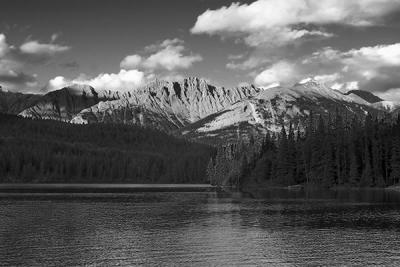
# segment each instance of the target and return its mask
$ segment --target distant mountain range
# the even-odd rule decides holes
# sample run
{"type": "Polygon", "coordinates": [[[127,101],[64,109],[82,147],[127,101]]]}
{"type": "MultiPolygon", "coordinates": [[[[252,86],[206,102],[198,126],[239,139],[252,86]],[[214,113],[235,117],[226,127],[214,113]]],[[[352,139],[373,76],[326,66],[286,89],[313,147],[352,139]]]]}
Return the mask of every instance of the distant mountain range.
{"type": "Polygon", "coordinates": [[[328,88],[323,84],[310,79],[290,87],[277,87],[265,89],[248,86],[229,88],[215,86],[203,79],[192,77],[173,82],[157,80],[143,87],[130,92],[119,92],[103,90],[99,90],[87,85],[74,85],[50,92],[44,95],[33,95],[0,91],[0,112],[41,119],[50,119],[74,123],[119,123],[141,125],[197,139],[212,138],[221,138],[225,140],[251,134],[263,133],[267,131],[278,132],[283,125],[287,126],[291,121],[295,127],[303,127],[311,112],[316,115],[326,115],[338,112],[347,117],[358,116],[364,116],[368,113],[379,114],[398,114],[400,109],[400,103],[385,101],[369,92],[358,90],[354,90],[344,93],[328,88]]]}

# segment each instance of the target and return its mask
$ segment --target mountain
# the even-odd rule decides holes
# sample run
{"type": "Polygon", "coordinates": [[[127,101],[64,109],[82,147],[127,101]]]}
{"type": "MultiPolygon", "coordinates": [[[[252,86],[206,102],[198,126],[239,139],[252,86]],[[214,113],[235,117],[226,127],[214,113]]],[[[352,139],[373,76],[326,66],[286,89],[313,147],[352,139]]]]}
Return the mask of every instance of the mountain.
{"type": "Polygon", "coordinates": [[[177,82],[161,81],[156,81],[136,90],[131,97],[110,101],[103,101],[89,108],[83,110],[70,121],[76,123],[111,122],[116,122],[153,127],[167,131],[176,130],[195,122],[210,115],[220,111],[234,103],[252,96],[261,91],[253,86],[231,88],[217,87],[209,84],[206,80],[192,77],[177,82]]]}
{"type": "Polygon", "coordinates": [[[290,122],[297,128],[303,129],[312,111],[314,116],[334,114],[338,112],[344,116],[350,117],[354,115],[360,116],[364,116],[369,112],[375,114],[380,112],[363,100],[353,98],[345,95],[313,80],[310,80],[304,83],[299,83],[291,87],[276,87],[263,90],[257,94],[248,98],[235,103],[217,113],[203,119],[181,130],[182,134],[189,137],[199,139],[207,139],[219,137],[226,139],[237,139],[238,135],[245,135],[269,132],[279,132],[283,125],[288,126],[290,122]]]}
{"type": "MultiPolygon", "coordinates": [[[[156,129],[190,138],[207,141],[236,139],[240,136],[246,138],[252,135],[263,134],[268,131],[278,133],[283,126],[287,126],[291,123],[300,130],[304,128],[311,114],[315,117],[333,115],[337,113],[348,119],[354,116],[362,117],[369,113],[378,114],[399,112],[395,109],[400,106],[396,102],[384,101],[370,93],[359,90],[355,90],[345,93],[329,88],[323,84],[311,79],[304,80],[290,87],[257,88],[253,86],[247,86],[228,88],[212,85],[207,80],[191,77],[177,81],[167,81],[157,80],[142,87],[129,92],[118,92],[106,90],[97,90],[87,85],[74,85],[50,92],[41,96],[33,96],[18,94],[13,94],[14,99],[18,95],[24,105],[14,108],[15,113],[23,109],[19,114],[26,117],[57,120],[79,124],[104,123],[117,123],[142,126],[156,129]]],[[[0,101],[6,102],[3,106],[10,106],[9,97],[0,96],[0,101]]]]}
{"type": "Polygon", "coordinates": [[[30,94],[26,94],[9,92],[5,90],[0,86],[0,113],[17,114],[34,104],[41,97],[40,95],[30,94]]]}
{"type": "Polygon", "coordinates": [[[77,84],[54,91],[49,92],[38,99],[34,104],[20,112],[19,114],[24,117],[29,117],[39,119],[50,119],[69,122],[75,115],[81,111],[81,110],[96,104],[100,101],[115,99],[120,97],[119,93],[108,91],[97,91],[92,87],[88,85],[77,85],[77,84]]]}
{"type": "Polygon", "coordinates": [[[355,95],[361,98],[371,104],[383,101],[383,99],[382,99],[370,92],[361,90],[351,90],[344,94],[348,96],[355,95]]]}

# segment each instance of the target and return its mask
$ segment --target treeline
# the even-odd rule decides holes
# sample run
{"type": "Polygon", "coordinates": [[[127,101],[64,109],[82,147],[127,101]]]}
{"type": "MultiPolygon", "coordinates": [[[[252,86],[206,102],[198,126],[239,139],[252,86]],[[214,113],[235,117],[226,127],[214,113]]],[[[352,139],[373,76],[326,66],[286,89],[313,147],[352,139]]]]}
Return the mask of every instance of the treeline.
{"type": "Polygon", "coordinates": [[[198,144],[180,139],[155,130],[133,126],[106,124],[77,125],[47,120],[32,120],[9,115],[0,114],[0,182],[73,183],[199,183],[206,182],[206,167],[210,157],[214,153],[214,149],[206,145],[198,144]]]}
{"type": "Polygon", "coordinates": [[[263,144],[260,140],[252,136],[248,142],[240,141],[236,143],[231,143],[218,146],[215,156],[211,158],[207,166],[207,176],[210,183],[214,185],[240,187],[242,182],[243,177],[248,176],[256,166],[256,164],[262,152],[263,144]]]}
{"type": "MultiPolygon", "coordinates": [[[[305,129],[295,129],[292,124],[287,128],[283,127],[280,133],[276,135],[267,135],[261,143],[254,148],[251,158],[241,159],[242,165],[236,163],[231,165],[240,167],[240,173],[234,176],[228,177],[229,173],[225,169],[218,170],[220,166],[228,165],[231,160],[231,155],[240,154],[240,149],[234,149],[234,152],[219,148],[217,155],[209,165],[208,170],[214,168],[213,174],[222,173],[223,177],[215,183],[224,184],[237,184],[240,179],[240,184],[247,183],[285,186],[299,184],[313,184],[326,187],[339,186],[370,187],[382,187],[400,183],[400,120],[372,118],[371,114],[362,119],[356,118],[346,120],[338,113],[333,116],[324,117],[320,116],[316,118],[311,114],[305,129]]],[[[236,145],[229,145],[228,147],[236,148],[236,145]]]]}

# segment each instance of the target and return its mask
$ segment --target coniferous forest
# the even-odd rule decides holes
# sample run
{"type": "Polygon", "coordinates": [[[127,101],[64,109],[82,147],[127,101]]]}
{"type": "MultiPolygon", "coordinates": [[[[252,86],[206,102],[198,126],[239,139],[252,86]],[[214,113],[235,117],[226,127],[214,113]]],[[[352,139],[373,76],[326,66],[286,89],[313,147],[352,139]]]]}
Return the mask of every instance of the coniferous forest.
{"type": "Polygon", "coordinates": [[[277,134],[266,134],[264,138],[251,137],[250,140],[213,147],[184,140],[152,129],[118,124],[101,124],[77,125],[48,120],[32,120],[4,114],[0,116],[0,182],[5,183],[17,182],[54,183],[209,183],[239,187],[247,185],[284,186],[300,184],[311,184],[325,187],[340,186],[365,187],[383,187],[400,183],[400,119],[374,118],[370,115],[363,118],[344,119],[341,115],[315,117],[311,114],[304,129],[296,128],[292,125],[285,127],[277,134]]]}
{"type": "Polygon", "coordinates": [[[345,119],[340,115],[315,117],[311,114],[305,129],[295,129],[292,124],[288,127],[282,127],[281,133],[274,135],[267,134],[261,142],[250,141],[250,147],[241,143],[218,147],[217,155],[209,162],[207,169],[208,177],[216,184],[228,185],[277,186],[286,186],[300,184],[316,185],[326,187],[340,186],[361,187],[382,187],[397,184],[400,180],[400,119],[394,120],[390,118],[373,118],[370,114],[364,118],[345,119]]]}
{"type": "Polygon", "coordinates": [[[204,183],[207,178],[205,172],[207,164],[214,150],[210,146],[185,141],[155,130],[119,124],[103,124],[77,125],[48,120],[32,120],[4,114],[0,116],[0,183],[26,182],[45,183],[204,183]]]}

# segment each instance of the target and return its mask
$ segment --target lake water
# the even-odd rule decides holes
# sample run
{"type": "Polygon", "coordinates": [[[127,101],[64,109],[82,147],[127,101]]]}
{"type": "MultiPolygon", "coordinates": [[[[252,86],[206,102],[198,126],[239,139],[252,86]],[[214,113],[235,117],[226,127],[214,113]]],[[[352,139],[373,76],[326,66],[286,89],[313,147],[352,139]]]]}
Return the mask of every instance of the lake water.
{"type": "Polygon", "coordinates": [[[272,266],[337,265],[360,266],[373,265],[400,266],[400,193],[378,191],[358,192],[323,192],[307,194],[295,192],[260,192],[254,198],[206,193],[141,193],[126,195],[49,196],[33,197],[0,197],[0,265],[43,266],[49,265],[60,266],[92,265],[99,266],[131,265],[194,266],[272,266]]]}

